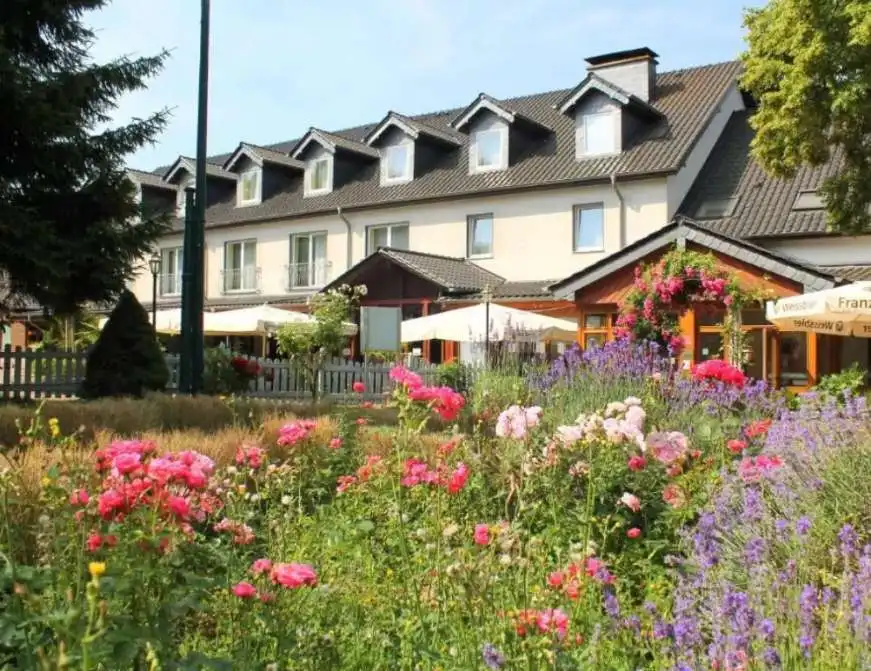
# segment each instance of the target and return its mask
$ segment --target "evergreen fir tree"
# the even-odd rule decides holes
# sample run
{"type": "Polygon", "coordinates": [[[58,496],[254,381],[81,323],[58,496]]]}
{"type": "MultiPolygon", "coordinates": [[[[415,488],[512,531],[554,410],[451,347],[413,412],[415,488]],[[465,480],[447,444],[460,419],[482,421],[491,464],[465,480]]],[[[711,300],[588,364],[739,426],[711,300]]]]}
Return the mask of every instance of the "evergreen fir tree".
{"type": "Polygon", "coordinates": [[[131,292],[125,290],[103,329],[99,338],[88,358],[85,379],[82,385],[81,394],[84,399],[110,396],[129,396],[140,397],[149,391],[162,391],[168,383],[169,372],[147,312],[131,292]]]}
{"type": "Polygon", "coordinates": [[[0,11],[0,225],[0,270],[8,275],[8,293],[0,298],[0,317],[13,297],[29,297],[55,314],[73,314],[84,302],[111,302],[117,299],[137,266],[167,225],[165,218],[149,218],[140,211],[133,184],[126,177],[124,157],[155,140],[169,118],[166,109],[125,126],[106,129],[119,96],[145,87],[145,81],[159,72],[167,56],[165,52],[149,58],[123,58],[104,64],[94,63],[87,54],[96,37],[84,21],[88,12],[102,8],[107,0],[1,0],[0,11]]]}

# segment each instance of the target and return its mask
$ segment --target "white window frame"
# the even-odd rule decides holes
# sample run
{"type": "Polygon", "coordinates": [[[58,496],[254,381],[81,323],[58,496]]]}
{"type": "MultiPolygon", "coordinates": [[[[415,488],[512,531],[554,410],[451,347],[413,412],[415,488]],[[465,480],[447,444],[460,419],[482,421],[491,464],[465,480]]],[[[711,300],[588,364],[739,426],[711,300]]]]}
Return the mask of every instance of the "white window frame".
{"type": "Polygon", "coordinates": [[[605,252],[605,212],[604,203],[599,202],[577,205],[573,207],[572,216],[572,241],[573,251],[577,253],[600,252],[605,252]],[[580,218],[582,212],[596,210],[601,211],[601,245],[589,247],[580,246],[580,218]]]}
{"type": "Polygon", "coordinates": [[[326,156],[322,156],[310,161],[307,167],[306,174],[306,195],[319,195],[328,193],[332,191],[332,172],[333,158],[326,156]],[[320,188],[315,188],[314,179],[316,174],[317,166],[323,162],[326,166],[326,173],[324,186],[320,188]]]}
{"type": "Polygon", "coordinates": [[[183,246],[160,248],[159,253],[161,261],[159,280],[160,296],[176,296],[181,295],[182,283],[183,261],[183,246]],[[175,253],[175,267],[172,273],[166,272],[170,269],[166,258],[169,253],[175,253]],[[166,278],[171,275],[175,277],[174,288],[177,290],[171,291],[163,291],[167,283],[166,278]]]}
{"type": "Polygon", "coordinates": [[[295,284],[290,281],[290,276],[288,276],[288,288],[292,290],[299,289],[303,289],[321,286],[327,281],[319,283],[316,279],[317,272],[314,265],[320,260],[324,267],[324,276],[326,280],[326,269],[328,265],[327,254],[327,247],[328,235],[327,231],[313,231],[307,232],[291,234],[289,240],[290,245],[289,254],[289,270],[303,263],[308,264],[311,268],[312,281],[307,284],[295,284]],[[295,258],[296,250],[296,240],[300,238],[309,238],[309,259],[304,261],[295,258]],[[323,237],[324,241],[324,255],[322,259],[315,258],[314,253],[315,247],[313,239],[323,237]]]}
{"type": "MultiPolygon", "coordinates": [[[[393,247],[393,241],[394,229],[403,227],[407,229],[410,234],[410,229],[409,222],[394,222],[396,223],[374,225],[367,227],[366,236],[366,241],[367,255],[376,251],[376,247],[373,243],[373,237],[376,230],[386,229],[388,233],[388,239],[386,247],[393,247]]],[[[410,235],[409,236],[409,248],[410,246],[410,235]]]]}
{"type": "Polygon", "coordinates": [[[384,164],[383,173],[383,181],[388,184],[401,183],[412,180],[413,146],[407,143],[401,143],[385,147],[383,157],[384,164]],[[391,155],[400,150],[405,152],[405,157],[403,169],[403,173],[397,177],[390,177],[390,167],[391,155]]]}
{"type": "Polygon", "coordinates": [[[262,169],[258,167],[254,167],[240,173],[238,181],[238,205],[243,206],[258,204],[262,201],[262,169]],[[245,199],[244,192],[245,178],[252,175],[255,175],[256,181],[253,198],[245,199]]]}
{"type": "Polygon", "coordinates": [[[495,235],[494,218],[493,213],[481,213],[467,216],[467,258],[481,259],[484,258],[492,258],[494,251],[494,239],[495,235]],[[473,253],[473,246],[475,226],[481,220],[490,220],[490,232],[489,251],[482,254],[477,254],[473,253]]]}
{"type": "Polygon", "coordinates": [[[179,187],[176,198],[176,216],[179,218],[184,219],[186,215],[186,185],[182,183],[179,187]]]}
{"type": "Polygon", "coordinates": [[[496,171],[504,169],[506,165],[506,144],[507,128],[490,128],[478,130],[474,132],[474,155],[472,165],[472,171],[475,173],[480,173],[496,171]],[[497,137],[499,142],[499,153],[498,158],[495,164],[481,165],[480,138],[484,135],[492,135],[497,137]]]}
{"type": "Polygon", "coordinates": [[[249,239],[226,241],[224,245],[223,274],[222,279],[222,288],[224,293],[252,293],[258,290],[257,283],[257,242],[256,238],[249,238],[249,239]],[[229,256],[229,248],[235,245],[241,245],[240,254],[241,265],[239,269],[240,275],[240,289],[227,289],[227,272],[235,269],[228,267],[229,256]],[[254,260],[252,276],[253,287],[244,286],[245,250],[248,245],[254,245],[254,260]]]}
{"type": "Polygon", "coordinates": [[[610,111],[605,112],[597,112],[584,114],[582,117],[584,142],[583,153],[586,156],[604,156],[617,153],[616,129],[615,114],[610,111]],[[589,121],[604,119],[608,120],[611,133],[610,136],[610,148],[605,151],[591,151],[588,139],[592,136],[589,132],[589,121]]]}

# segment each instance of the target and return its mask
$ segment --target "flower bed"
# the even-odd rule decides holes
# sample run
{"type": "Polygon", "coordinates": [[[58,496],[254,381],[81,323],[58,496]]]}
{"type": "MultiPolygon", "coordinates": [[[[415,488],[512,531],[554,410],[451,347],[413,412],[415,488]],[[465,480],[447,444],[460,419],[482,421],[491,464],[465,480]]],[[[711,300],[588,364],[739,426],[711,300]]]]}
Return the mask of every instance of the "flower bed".
{"type": "Polygon", "coordinates": [[[778,395],[716,363],[680,376],[645,343],[619,343],[589,354],[572,353],[487,421],[469,422],[466,398],[447,387],[427,387],[416,374],[396,366],[391,402],[400,424],[386,433],[341,413],[331,423],[288,420],[272,442],[244,441],[224,466],[196,450],[163,451],[159,441],[117,441],[54,467],[46,474],[37,498],[28,494],[10,470],[0,482],[4,583],[0,595],[0,667],[38,668],[41,660],[70,659],[76,668],[272,668],[276,669],[477,668],[638,669],[860,668],[866,663],[871,610],[871,547],[867,546],[868,488],[862,476],[871,465],[866,406],[858,399],[835,406],[810,397],[790,411],[778,395]],[[424,431],[431,417],[471,428],[434,435],[424,431]]]}

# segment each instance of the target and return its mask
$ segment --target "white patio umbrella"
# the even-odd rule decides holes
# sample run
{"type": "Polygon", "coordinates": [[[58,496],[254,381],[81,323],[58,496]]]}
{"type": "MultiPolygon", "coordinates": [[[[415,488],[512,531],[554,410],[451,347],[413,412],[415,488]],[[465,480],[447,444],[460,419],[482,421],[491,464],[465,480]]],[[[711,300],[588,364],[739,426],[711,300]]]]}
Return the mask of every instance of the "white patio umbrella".
{"type": "MultiPolygon", "coordinates": [[[[156,311],[156,329],[158,333],[172,334],[176,334],[180,333],[181,327],[181,309],[167,309],[156,311]]],[[[99,327],[102,331],[109,317],[104,317],[99,320],[99,327]]],[[[151,321],[151,311],[148,310],[149,321],[151,321]]]]}
{"type": "Polygon", "coordinates": [[[482,303],[405,321],[401,325],[401,342],[413,342],[435,339],[463,342],[484,341],[489,326],[489,340],[494,341],[517,340],[535,341],[554,340],[569,342],[577,338],[577,325],[574,321],[552,317],[491,303],[489,307],[489,325],[486,316],[486,305],[482,303]]]}
{"type": "Polygon", "coordinates": [[[273,332],[286,323],[309,323],[313,321],[311,317],[305,313],[281,309],[265,304],[257,306],[217,312],[205,312],[203,317],[204,323],[204,332],[209,335],[261,335],[273,332]]]}
{"type": "Polygon", "coordinates": [[[871,338],[871,282],[858,282],[851,284],[823,291],[805,294],[768,302],[766,308],[766,319],[783,331],[801,331],[844,336],[871,338]]]}

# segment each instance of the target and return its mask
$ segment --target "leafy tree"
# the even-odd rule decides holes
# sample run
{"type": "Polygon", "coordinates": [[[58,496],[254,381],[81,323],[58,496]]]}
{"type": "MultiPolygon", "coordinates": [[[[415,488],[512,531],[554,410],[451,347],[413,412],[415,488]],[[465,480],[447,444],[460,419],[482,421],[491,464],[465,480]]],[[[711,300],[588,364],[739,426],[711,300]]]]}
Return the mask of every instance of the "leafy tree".
{"type": "Polygon", "coordinates": [[[300,366],[313,400],[318,398],[318,375],[326,358],[340,354],[348,339],[345,325],[349,319],[352,309],[366,293],[366,289],[363,285],[352,287],[343,284],[341,287],[313,296],[310,303],[310,314],[315,320],[307,323],[289,323],[282,326],[276,334],[279,351],[300,366]]]}
{"type": "Polygon", "coordinates": [[[87,54],[96,37],[83,21],[86,12],[104,7],[107,0],[2,0],[0,8],[0,145],[3,149],[0,178],[0,273],[7,276],[9,295],[0,296],[0,314],[13,306],[17,298],[30,297],[55,314],[73,314],[84,302],[114,303],[132,276],[136,266],[165,228],[166,219],[143,214],[124,167],[124,157],[155,140],[169,118],[166,110],[117,128],[106,127],[119,96],[145,87],[145,80],[160,71],[168,53],[137,59],[123,58],[104,64],[94,63],[87,54]]]}
{"type": "Polygon", "coordinates": [[[82,310],[73,315],[67,316],[56,316],[49,320],[46,326],[41,329],[41,340],[32,347],[37,351],[47,349],[64,349],[78,351],[85,350],[96,342],[100,334],[99,317],[92,313],[82,310]]]}
{"type": "Polygon", "coordinates": [[[161,391],[166,387],[169,377],[167,365],[146,311],[133,294],[125,289],[111,314],[87,360],[86,373],[82,388],[82,397],[87,398],[114,396],[129,396],[142,397],[146,391],[161,391]]]}
{"type": "Polygon", "coordinates": [[[821,190],[832,229],[853,233],[867,230],[871,221],[868,210],[871,199],[871,4],[866,0],[771,0],[765,7],[747,10],[744,24],[748,31],[748,48],[743,57],[745,68],[742,83],[758,102],[758,109],[750,122],[757,133],[752,145],[753,155],[768,172],[778,177],[790,177],[803,165],[818,166],[828,161],[834,151],[843,152],[843,163],[838,174],[827,179],[821,190]]]}

